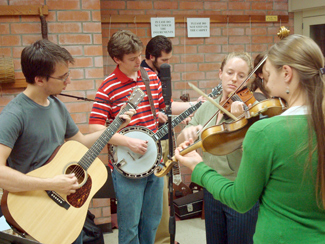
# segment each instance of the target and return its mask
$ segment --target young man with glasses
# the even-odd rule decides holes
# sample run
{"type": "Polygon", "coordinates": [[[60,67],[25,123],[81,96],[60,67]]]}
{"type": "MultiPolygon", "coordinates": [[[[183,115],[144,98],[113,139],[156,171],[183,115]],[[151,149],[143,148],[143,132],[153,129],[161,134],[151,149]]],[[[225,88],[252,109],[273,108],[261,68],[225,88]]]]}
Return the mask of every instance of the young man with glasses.
{"type": "MultiPolygon", "coordinates": [[[[67,174],[57,175],[52,178],[39,178],[26,175],[29,172],[44,165],[56,149],[58,147],[68,140],[78,141],[88,147],[91,147],[104,130],[99,131],[91,134],[83,135],[79,130],[65,106],[55,95],[60,94],[67,86],[70,82],[69,73],[69,64],[73,64],[74,60],[70,53],[65,49],[47,40],[41,40],[23,49],[21,57],[21,64],[23,73],[26,79],[27,85],[26,89],[15,97],[3,110],[0,115],[0,187],[10,192],[18,192],[42,190],[50,190],[67,195],[75,193],[79,186],[75,174],[67,174]]],[[[120,116],[125,120],[121,127],[126,126],[130,121],[131,117],[135,112],[133,109],[120,116]]],[[[114,143],[119,138],[114,135],[109,142],[114,143]]],[[[82,238],[78,238],[78,243],[82,243],[82,238]]]]}

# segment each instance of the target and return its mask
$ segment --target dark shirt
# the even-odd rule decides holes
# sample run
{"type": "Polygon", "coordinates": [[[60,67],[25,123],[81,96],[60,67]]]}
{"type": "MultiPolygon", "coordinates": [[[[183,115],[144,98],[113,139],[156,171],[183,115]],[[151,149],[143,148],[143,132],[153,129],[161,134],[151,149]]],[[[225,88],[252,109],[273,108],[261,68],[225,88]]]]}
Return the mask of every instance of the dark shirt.
{"type": "MultiPolygon", "coordinates": [[[[148,68],[155,72],[146,62],[144,59],[141,63],[141,66],[147,68],[148,68]]],[[[157,75],[160,80],[160,73],[159,70],[157,75]]]]}
{"type": "Polygon", "coordinates": [[[267,99],[267,98],[263,93],[257,92],[253,92],[253,94],[256,100],[259,102],[267,99]]]}
{"type": "MultiPolygon", "coordinates": [[[[141,63],[141,66],[144,67],[148,68],[154,71],[146,62],[144,59],[141,63]]],[[[160,139],[162,140],[167,140],[168,138],[168,134],[167,134],[162,138],[160,139]]],[[[160,127],[165,124],[163,123],[159,123],[159,127],[160,127]]],[[[160,80],[160,73],[159,71],[157,75],[158,77],[160,80]]],[[[160,112],[165,112],[163,111],[162,111],[160,112]]]]}

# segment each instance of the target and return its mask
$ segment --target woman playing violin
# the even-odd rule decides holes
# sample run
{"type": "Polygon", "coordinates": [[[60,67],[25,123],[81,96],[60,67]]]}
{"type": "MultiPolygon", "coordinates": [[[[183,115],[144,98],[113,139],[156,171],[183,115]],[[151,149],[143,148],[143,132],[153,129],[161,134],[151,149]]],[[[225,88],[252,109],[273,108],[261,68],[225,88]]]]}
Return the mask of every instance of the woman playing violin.
{"type": "MultiPolygon", "coordinates": [[[[217,243],[226,244],[240,244],[253,243],[252,238],[254,233],[257,217],[258,207],[257,203],[248,213],[242,214],[235,211],[219,201],[214,199],[211,193],[204,189],[204,200],[205,220],[207,244],[213,244],[217,243]]],[[[251,58],[247,53],[231,53],[226,56],[221,65],[219,72],[219,76],[222,82],[223,92],[221,96],[216,98],[215,101],[221,104],[236,90],[239,85],[243,83],[253,68],[251,58]]],[[[217,156],[204,152],[203,156],[205,164],[212,168],[231,181],[235,180],[241,159],[242,150],[238,149],[226,156],[217,156]]],[[[197,111],[187,127],[181,133],[177,139],[178,144],[190,138],[197,139],[198,137],[197,133],[208,120],[215,114],[218,109],[209,102],[205,102],[197,111]]],[[[244,112],[244,106],[243,102],[237,101],[232,103],[230,108],[232,115],[239,116],[244,112]]],[[[232,122],[232,119],[227,119],[220,113],[212,119],[210,126],[226,122],[232,122]]]]}
{"type": "Polygon", "coordinates": [[[277,96],[286,100],[289,108],[281,115],[255,122],[248,130],[243,143],[243,155],[237,177],[234,182],[222,176],[219,171],[212,169],[203,163],[200,155],[193,151],[182,157],[178,152],[187,146],[191,140],[180,145],[175,152],[176,159],[193,170],[192,181],[203,186],[217,199],[240,212],[245,213],[255,205],[256,201],[260,200],[260,208],[254,238],[254,243],[272,243],[301,244],[310,243],[317,244],[324,243],[325,227],[325,139],[324,131],[325,127],[324,115],[325,111],[325,77],[324,58],[320,49],[314,41],[308,37],[297,35],[290,35],[270,48],[265,66],[268,79],[267,87],[270,91],[272,96],[277,96]]]}

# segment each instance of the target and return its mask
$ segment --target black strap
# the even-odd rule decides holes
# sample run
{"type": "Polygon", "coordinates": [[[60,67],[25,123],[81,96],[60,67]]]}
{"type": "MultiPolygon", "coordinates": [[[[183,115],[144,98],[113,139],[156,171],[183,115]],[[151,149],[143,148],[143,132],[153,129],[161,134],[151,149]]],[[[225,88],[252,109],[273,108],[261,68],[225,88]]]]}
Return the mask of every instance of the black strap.
{"type": "Polygon", "coordinates": [[[145,84],[148,97],[150,105],[151,110],[155,120],[157,123],[157,119],[156,114],[152,97],[151,92],[150,86],[149,84],[150,82],[148,74],[146,70],[141,66],[140,69],[142,79],[145,84]]]}
{"type": "Polygon", "coordinates": [[[104,103],[108,104],[112,102],[108,101],[107,102],[95,100],[84,97],[75,96],[66,94],[59,93],[61,94],[57,94],[59,95],[68,97],[75,98],[78,100],[91,101],[99,103],[104,103]]]}

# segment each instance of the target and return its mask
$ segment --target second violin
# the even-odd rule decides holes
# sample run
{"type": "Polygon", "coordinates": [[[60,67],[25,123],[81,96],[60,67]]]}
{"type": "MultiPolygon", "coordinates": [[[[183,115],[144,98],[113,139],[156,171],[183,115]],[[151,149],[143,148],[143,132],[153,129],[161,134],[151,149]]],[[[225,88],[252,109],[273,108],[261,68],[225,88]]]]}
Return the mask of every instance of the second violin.
{"type": "Polygon", "coordinates": [[[231,104],[236,101],[239,101],[244,103],[244,109],[247,110],[249,105],[250,105],[254,104],[256,100],[251,91],[245,86],[243,88],[234,94],[231,94],[230,99],[229,99],[223,103],[221,101],[222,106],[228,111],[230,112],[231,110],[231,104]]]}
{"type": "MultiPolygon", "coordinates": [[[[222,123],[222,124],[209,127],[201,132],[201,139],[179,153],[184,155],[192,151],[200,148],[204,151],[217,156],[227,155],[235,150],[240,148],[244,139],[246,133],[250,126],[261,118],[266,117],[272,117],[281,114],[286,108],[286,102],[280,98],[273,98],[262,101],[256,104],[243,113],[245,117],[230,123],[222,123]]],[[[173,156],[172,160],[168,160],[163,166],[158,166],[155,170],[155,176],[161,177],[167,174],[173,166],[175,162],[175,158],[173,156]]]]}

